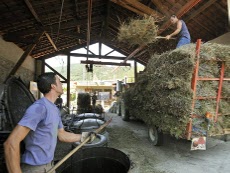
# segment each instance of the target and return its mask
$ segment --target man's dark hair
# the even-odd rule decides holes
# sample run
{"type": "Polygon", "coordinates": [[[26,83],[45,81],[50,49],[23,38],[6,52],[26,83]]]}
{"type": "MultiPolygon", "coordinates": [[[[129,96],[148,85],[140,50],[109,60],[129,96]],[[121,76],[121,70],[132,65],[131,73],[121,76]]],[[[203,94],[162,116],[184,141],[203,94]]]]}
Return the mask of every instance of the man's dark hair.
{"type": "Polygon", "coordinates": [[[44,94],[48,93],[51,89],[51,84],[55,84],[56,86],[56,78],[55,76],[56,74],[52,72],[46,72],[48,73],[44,73],[38,76],[37,83],[37,84],[39,91],[43,93],[44,94]]]}
{"type": "Polygon", "coordinates": [[[171,14],[171,17],[176,18],[177,16],[173,14],[172,16],[171,14]]]}

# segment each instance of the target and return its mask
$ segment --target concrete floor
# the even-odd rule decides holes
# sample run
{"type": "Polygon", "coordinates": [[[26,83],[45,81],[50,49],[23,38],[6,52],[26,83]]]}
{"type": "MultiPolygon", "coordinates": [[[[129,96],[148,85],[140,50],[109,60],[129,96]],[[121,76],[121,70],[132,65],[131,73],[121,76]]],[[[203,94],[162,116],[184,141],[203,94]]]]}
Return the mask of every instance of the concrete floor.
{"type": "MultiPolygon", "coordinates": [[[[203,151],[199,150],[195,151],[191,151],[190,148],[191,142],[186,140],[180,139],[178,140],[168,135],[164,135],[164,145],[156,147],[151,144],[148,139],[147,126],[142,122],[134,120],[131,120],[128,122],[123,121],[120,117],[115,114],[107,113],[106,119],[113,118],[112,122],[106,127],[106,130],[109,134],[109,140],[108,147],[110,147],[118,149],[125,153],[130,159],[131,163],[129,173],[226,173],[230,172],[230,141],[225,142],[225,141],[212,138],[207,138],[207,150],[203,151]]],[[[70,149],[71,144],[58,144],[55,159],[61,159],[68,153],[70,149]]]]}
{"type": "Polygon", "coordinates": [[[226,141],[210,138],[207,139],[207,150],[203,151],[200,150],[192,151],[190,149],[191,142],[189,141],[180,139],[178,140],[168,135],[164,135],[164,145],[156,147],[150,144],[152,143],[148,141],[147,126],[143,123],[138,121],[132,120],[128,122],[124,122],[120,117],[113,114],[108,114],[108,117],[113,117],[111,124],[106,128],[109,132],[109,146],[119,149],[128,155],[132,163],[130,173],[175,173],[224,173],[230,172],[230,141],[224,142],[226,141]],[[129,136],[125,136],[126,132],[129,136]]]}

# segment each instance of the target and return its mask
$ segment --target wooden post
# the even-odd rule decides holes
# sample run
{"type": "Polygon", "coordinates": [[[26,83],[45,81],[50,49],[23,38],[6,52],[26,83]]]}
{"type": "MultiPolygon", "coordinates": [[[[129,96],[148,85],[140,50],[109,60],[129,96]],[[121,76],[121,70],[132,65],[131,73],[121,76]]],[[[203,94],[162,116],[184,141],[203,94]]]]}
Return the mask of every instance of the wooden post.
{"type": "Polygon", "coordinates": [[[70,55],[68,55],[67,58],[67,107],[71,108],[70,107],[70,64],[71,66],[70,59],[70,55]]]}
{"type": "MultiPolygon", "coordinates": [[[[228,18],[229,26],[230,28],[230,0],[227,0],[227,4],[228,12],[228,18]]],[[[230,29],[229,29],[229,30],[230,30],[230,29]]]]}
{"type": "Polygon", "coordinates": [[[25,51],[18,61],[10,72],[8,76],[6,78],[4,82],[5,84],[6,82],[10,77],[16,73],[18,69],[25,60],[27,57],[32,51],[36,45],[37,44],[44,33],[44,31],[40,33],[36,38],[34,43],[27,47],[26,51],[25,51]]]}
{"type": "Polygon", "coordinates": [[[134,59],[134,82],[136,82],[137,76],[137,63],[134,59]]]}

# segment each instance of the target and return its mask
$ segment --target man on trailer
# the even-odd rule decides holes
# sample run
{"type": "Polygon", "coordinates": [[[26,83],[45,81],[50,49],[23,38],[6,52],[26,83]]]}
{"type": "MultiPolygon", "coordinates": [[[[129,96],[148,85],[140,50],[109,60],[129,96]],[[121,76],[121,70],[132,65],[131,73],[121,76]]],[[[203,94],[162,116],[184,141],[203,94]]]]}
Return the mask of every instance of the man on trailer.
{"type": "Polygon", "coordinates": [[[188,44],[192,41],[191,40],[190,34],[186,25],[184,21],[183,20],[179,20],[176,15],[172,15],[170,19],[171,23],[174,25],[176,25],[176,30],[172,33],[166,36],[167,41],[168,40],[172,37],[176,35],[178,35],[178,43],[176,47],[177,48],[178,48],[186,44],[188,44]]]}

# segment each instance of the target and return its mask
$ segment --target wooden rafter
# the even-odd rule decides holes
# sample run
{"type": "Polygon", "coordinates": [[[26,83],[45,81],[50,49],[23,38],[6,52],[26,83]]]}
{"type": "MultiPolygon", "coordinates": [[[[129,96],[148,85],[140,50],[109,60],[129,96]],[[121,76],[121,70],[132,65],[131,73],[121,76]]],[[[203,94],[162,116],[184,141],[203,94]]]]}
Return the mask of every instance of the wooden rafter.
{"type": "MultiPolygon", "coordinates": [[[[93,55],[89,54],[88,57],[91,58],[99,58],[108,59],[123,60],[124,58],[125,57],[111,56],[107,56],[93,55]]],[[[68,55],[75,57],[87,57],[87,54],[73,53],[69,53],[68,55]]]]}
{"type": "Polygon", "coordinates": [[[110,0],[113,2],[131,11],[141,16],[144,16],[146,14],[138,9],[136,9],[128,5],[124,2],[117,0],[110,0]]]}
{"type": "Polygon", "coordinates": [[[113,2],[131,11],[133,11],[133,12],[143,16],[146,15],[155,15],[159,17],[162,17],[162,15],[156,11],[141,3],[136,0],[110,0],[113,2]]]}
{"type": "MultiPolygon", "coordinates": [[[[62,51],[77,46],[81,47],[86,46],[87,40],[87,7],[88,1],[76,0],[64,1],[62,18],[59,16],[61,3],[63,0],[58,1],[54,0],[41,1],[29,0],[18,1],[12,0],[9,0],[0,2],[1,15],[0,20],[1,24],[0,31],[3,40],[12,42],[25,51],[29,45],[33,43],[34,39],[40,31],[47,31],[49,35],[45,34],[31,53],[34,58],[41,58],[49,53],[53,55],[53,53],[62,51]],[[58,34],[60,36],[57,44],[55,40],[58,34]],[[58,48],[58,51],[55,50],[52,40],[58,48]],[[26,6],[26,2],[32,3],[26,6]],[[29,11],[30,8],[34,10],[29,11]]],[[[91,36],[90,43],[95,42],[105,43],[116,48],[125,55],[124,59],[132,55],[131,60],[138,60],[147,62],[149,58],[148,50],[147,46],[135,54],[131,54],[138,47],[129,47],[126,43],[117,41],[117,36],[121,22],[127,21],[131,18],[136,18],[141,15],[148,15],[148,10],[144,7],[146,6],[151,10],[158,12],[165,17],[163,21],[157,22],[160,27],[171,14],[176,14],[187,3],[192,0],[111,0],[93,0],[93,9],[91,19],[91,36]],[[107,7],[109,1],[111,8],[107,7]],[[111,10],[110,14],[107,13],[107,10],[111,10]],[[143,4],[140,7],[139,3],[143,4]]],[[[229,0],[201,0],[200,3],[182,17],[190,30],[192,39],[201,38],[206,42],[229,31],[228,20],[229,0]]],[[[160,53],[168,49],[173,48],[173,41],[168,42],[163,40],[165,48],[161,44],[155,43],[151,44],[151,50],[160,53]]],[[[168,34],[174,29],[171,24],[168,29],[161,33],[162,37],[168,34]]]]}
{"type": "Polygon", "coordinates": [[[158,12],[152,9],[136,0],[123,0],[126,2],[131,6],[132,6],[137,9],[141,10],[143,12],[148,15],[154,15],[160,17],[162,17],[162,15],[158,12]]]}
{"type": "Polygon", "coordinates": [[[196,11],[186,18],[184,20],[187,22],[192,19],[194,18],[199,14],[210,6],[218,0],[209,0],[208,2],[203,5],[203,6],[196,10],[196,11]]]}
{"type": "Polygon", "coordinates": [[[110,9],[111,5],[111,1],[107,1],[106,9],[106,13],[104,21],[102,27],[100,35],[102,39],[107,36],[108,27],[109,23],[109,17],[111,13],[111,7],[110,9]]]}
{"type": "Polygon", "coordinates": [[[198,20],[193,20],[195,23],[203,28],[208,32],[211,34],[209,35],[215,36],[214,33],[214,32],[211,28],[205,27],[202,23],[197,21],[198,20]]]}
{"type": "Polygon", "coordinates": [[[146,46],[145,44],[140,46],[130,54],[124,61],[125,62],[130,59],[135,55],[146,46]]]}
{"type": "Polygon", "coordinates": [[[219,9],[218,10],[222,12],[223,14],[228,15],[228,12],[222,8],[220,4],[218,2],[217,4],[216,2],[215,7],[219,9]]]}
{"type": "Polygon", "coordinates": [[[187,22],[190,22],[188,21],[192,20],[196,23],[198,23],[198,24],[212,35],[215,36],[215,34],[212,34],[215,32],[211,29],[206,27],[201,23],[196,20],[195,17],[203,11],[205,10],[217,1],[218,0],[211,0],[209,1],[198,9],[193,13],[189,16],[183,19],[187,22]]]}
{"type": "Polygon", "coordinates": [[[163,4],[162,1],[156,0],[151,0],[151,1],[157,8],[158,10],[159,8],[160,12],[164,14],[168,17],[170,16],[170,15],[167,9],[165,9],[163,4]]]}
{"type": "Polygon", "coordinates": [[[48,52],[50,51],[44,52],[41,56],[41,52],[36,52],[38,53],[34,54],[35,58],[47,59],[58,55],[66,55],[70,52],[76,49],[82,48],[82,47],[86,46],[86,42],[82,43],[82,45],[76,45],[76,43],[71,43],[67,46],[69,47],[64,50],[59,50],[55,52],[54,51],[52,52],[48,52]]]}
{"type": "MultiPolygon", "coordinates": [[[[61,50],[62,50],[64,46],[66,49],[69,47],[70,44],[70,46],[75,45],[77,45],[77,39],[76,41],[72,41],[60,43],[59,46],[58,53],[60,49],[61,50]]],[[[39,52],[46,52],[47,48],[48,45],[46,45],[42,46],[39,50],[39,52]]],[[[34,54],[33,55],[37,54],[37,52],[33,52],[34,54]]],[[[56,50],[52,50],[51,52],[55,51],[56,50]]]]}
{"type": "Polygon", "coordinates": [[[68,80],[61,74],[48,64],[44,62],[45,66],[46,66],[54,72],[59,76],[66,82],[68,80]]]}
{"type": "Polygon", "coordinates": [[[73,1],[75,2],[75,10],[76,14],[80,14],[79,13],[78,0],[73,1]]]}
{"type": "MultiPolygon", "coordinates": [[[[176,14],[176,15],[179,19],[181,17],[186,13],[192,8],[200,2],[202,0],[191,0],[187,2],[176,14]]],[[[162,24],[159,30],[158,35],[159,35],[168,28],[171,24],[171,23],[168,19],[166,22],[162,24]]]]}
{"type": "MultiPolygon", "coordinates": [[[[38,16],[29,0],[24,0],[24,1],[32,14],[34,16],[36,20],[42,27],[43,29],[43,25],[41,21],[38,16]]],[[[56,51],[58,50],[56,46],[51,38],[47,32],[45,32],[45,34],[47,38],[56,51]]]]}
{"type": "Polygon", "coordinates": [[[58,50],[55,44],[48,33],[46,31],[45,34],[47,38],[56,51],[58,50]]]}
{"type": "Polygon", "coordinates": [[[81,61],[82,64],[96,64],[105,65],[109,65],[124,66],[129,66],[132,64],[128,63],[121,63],[109,62],[95,61],[91,61],[87,60],[85,61],[81,61]]]}

